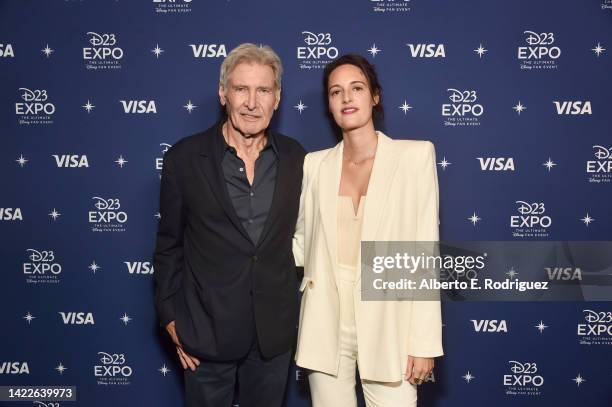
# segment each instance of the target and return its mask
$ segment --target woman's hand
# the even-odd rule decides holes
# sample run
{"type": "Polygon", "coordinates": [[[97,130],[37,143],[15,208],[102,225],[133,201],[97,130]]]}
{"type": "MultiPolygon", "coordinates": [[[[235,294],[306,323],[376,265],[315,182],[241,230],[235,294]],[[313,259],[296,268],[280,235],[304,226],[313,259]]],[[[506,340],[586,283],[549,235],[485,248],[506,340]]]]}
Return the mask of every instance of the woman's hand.
{"type": "Polygon", "coordinates": [[[434,367],[434,358],[428,358],[408,356],[408,360],[406,372],[406,380],[413,384],[418,385],[424,382],[428,378],[432,371],[434,367]]]}

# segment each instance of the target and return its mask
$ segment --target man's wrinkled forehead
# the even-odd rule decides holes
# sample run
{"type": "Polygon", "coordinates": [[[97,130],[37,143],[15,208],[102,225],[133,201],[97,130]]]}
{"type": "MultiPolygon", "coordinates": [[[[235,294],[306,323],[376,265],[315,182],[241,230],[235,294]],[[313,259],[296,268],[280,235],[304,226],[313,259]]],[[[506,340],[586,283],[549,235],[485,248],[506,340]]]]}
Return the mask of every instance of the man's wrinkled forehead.
{"type": "Polygon", "coordinates": [[[245,61],[236,65],[233,70],[229,72],[227,80],[229,86],[244,86],[265,87],[273,89],[275,88],[275,77],[273,69],[268,65],[261,64],[254,61],[245,61]]]}

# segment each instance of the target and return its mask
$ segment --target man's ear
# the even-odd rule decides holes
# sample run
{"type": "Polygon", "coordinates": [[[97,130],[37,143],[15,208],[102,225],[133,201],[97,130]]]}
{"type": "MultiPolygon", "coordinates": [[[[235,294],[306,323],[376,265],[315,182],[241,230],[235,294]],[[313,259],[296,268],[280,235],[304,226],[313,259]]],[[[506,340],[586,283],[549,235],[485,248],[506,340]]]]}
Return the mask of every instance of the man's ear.
{"type": "Polygon", "coordinates": [[[219,89],[218,93],[220,100],[221,105],[224,106],[226,105],[225,88],[223,85],[219,85],[219,89]]]}
{"type": "Polygon", "coordinates": [[[276,100],[274,107],[274,110],[277,110],[279,106],[281,97],[281,90],[278,90],[275,92],[276,100]]]}

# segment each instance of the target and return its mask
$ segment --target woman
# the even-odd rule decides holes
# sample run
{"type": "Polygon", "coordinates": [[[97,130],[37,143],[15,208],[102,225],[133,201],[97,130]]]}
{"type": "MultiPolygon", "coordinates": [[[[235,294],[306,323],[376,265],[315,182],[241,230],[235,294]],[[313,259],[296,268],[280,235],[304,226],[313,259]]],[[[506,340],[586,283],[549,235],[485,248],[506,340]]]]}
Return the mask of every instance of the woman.
{"type": "Polygon", "coordinates": [[[434,366],[433,357],[442,355],[440,301],[361,301],[360,260],[360,241],[438,241],[438,192],[434,148],[430,142],[393,140],[374,129],[374,115],[382,114],[381,89],[374,67],[364,58],[357,55],[345,55],[330,63],[323,73],[329,111],[342,134],[342,141],[333,148],[308,154],[305,159],[300,210],[294,241],[296,264],[304,266],[304,278],[299,290],[303,291],[296,357],[298,365],[311,371],[309,379],[314,407],[356,406],[355,371],[358,366],[367,406],[416,406],[416,385],[426,380],[434,366]]]}

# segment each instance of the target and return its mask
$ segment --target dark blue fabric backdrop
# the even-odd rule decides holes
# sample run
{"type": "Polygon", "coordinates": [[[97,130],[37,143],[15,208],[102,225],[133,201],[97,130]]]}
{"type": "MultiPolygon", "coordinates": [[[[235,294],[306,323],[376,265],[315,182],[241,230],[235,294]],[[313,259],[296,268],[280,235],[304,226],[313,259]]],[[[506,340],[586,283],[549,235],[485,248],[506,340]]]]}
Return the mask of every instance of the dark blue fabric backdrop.
{"type": "MultiPolygon", "coordinates": [[[[302,1],[188,0],[94,1],[0,1],[0,244],[1,250],[0,385],[77,385],[77,406],[173,406],[182,403],[181,368],[155,322],[151,261],[157,222],[159,176],[165,149],[181,138],[204,129],[219,118],[218,73],[223,56],[241,42],[270,44],[284,62],[282,104],[274,119],[274,128],[299,140],[308,151],[331,147],[336,142],[327,120],[321,91],[322,68],[329,59],[347,52],[360,53],[375,63],[382,81],[386,118],[383,130],[393,138],[428,139],[436,145],[441,199],[441,235],[447,240],[610,240],[612,184],[611,87],[612,1],[472,1],[372,0],[302,1]],[[519,215],[519,200],[536,206],[532,225],[513,228],[510,217],[519,215]]],[[[444,303],[444,358],[438,359],[433,380],[420,388],[421,406],[612,406],[612,328],[610,303],[444,303]],[[528,372],[511,371],[513,360],[529,366],[528,372]],[[596,321],[584,309],[605,313],[596,321]]],[[[303,373],[293,371],[286,403],[291,407],[310,406],[303,373]]]]}

